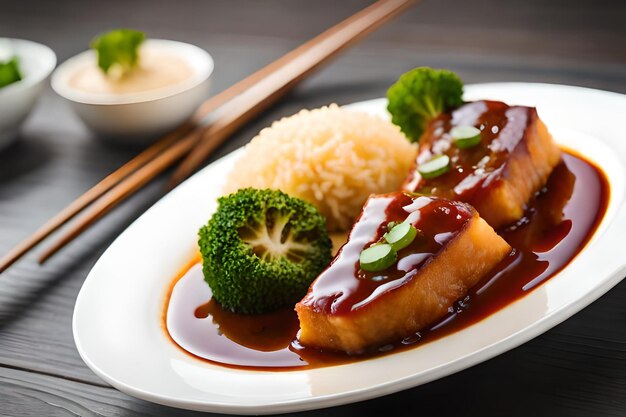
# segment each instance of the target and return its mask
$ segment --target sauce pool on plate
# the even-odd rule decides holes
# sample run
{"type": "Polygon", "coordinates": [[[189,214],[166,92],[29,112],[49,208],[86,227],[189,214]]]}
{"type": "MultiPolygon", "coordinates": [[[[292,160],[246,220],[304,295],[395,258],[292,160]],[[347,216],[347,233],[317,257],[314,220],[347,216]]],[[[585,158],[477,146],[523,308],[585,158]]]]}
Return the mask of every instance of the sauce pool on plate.
{"type": "Polygon", "coordinates": [[[291,370],[320,367],[357,361],[418,346],[469,326],[492,314],[536,288],[565,267],[588,242],[605,214],[609,196],[609,186],[604,174],[592,164],[570,153],[564,152],[562,161],[554,170],[545,186],[537,194],[521,220],[497,232],[515,249],[496,268],[471,289],[465,298],[456,302],[447,315],[429,328],[397,342],[360,355],[320,351],[302,346],[297,342],[298,320],[292,306],[274,313],[256,316],[239,315],[223,309],[212,299],[210,290],[203,278],[201,265],[197,262],[184,269],[174,282],[166,303],[165,326],[168,335],[182,350],[203,360],[229,367],[263,370],[291,370]]]}

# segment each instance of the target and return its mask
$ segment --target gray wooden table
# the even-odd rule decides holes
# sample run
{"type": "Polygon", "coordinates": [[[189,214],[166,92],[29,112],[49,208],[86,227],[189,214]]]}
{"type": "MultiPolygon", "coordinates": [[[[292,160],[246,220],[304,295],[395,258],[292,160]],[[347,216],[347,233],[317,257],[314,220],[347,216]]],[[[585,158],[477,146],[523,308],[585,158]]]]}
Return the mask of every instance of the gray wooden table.
{"type": "MultiPolygon", "coordinates": [[[[330,65],[234,137],[214,155],[214,160],[247,142],[262,127],[303,107],[315,107],[331,102],[344,103],[381,96],[400,73],[418,65],[452,68],[467,82],[506,81],[531,81],[579,85],[626,93],[626,3],[622,1],[522,0],[432,0],[424,2],[330,65]]],[[[626,282],[622,283],[582,312],[527,344],[482,364],[430,384],[371,401],[303,414],[328,416],[359,415],[509,415],[626,416],[626,282]]],[[[132,398],[108,386],[86,367],[75,349],[71,331],[72,308],[85,276],[101,253],[128,223],[162,195],[163,179],[139,193],[43,267],[37,266],[32,254],[0,277],[0,415],[15,416],[97,415],[112,416],[189,416],[195,413],[167,408],[132,398]]],[[[368,1],[200,1],[72,1],[0,0],[0,35],[32,39],[52,46],[61,62],[84,49],[92,35],[105,29],[124,26],[145,30],[150,37],[170,38],[194,43],[210,51],[216,61],[214,91],[219,91],[365,5],[368,1]]],[[[131,157],[137,150],[109,148],[99,143],[72,113],[67,105],[48,88],[23,130],[20,142],[0,154],[0,254],[4,252],[103,176],[131,157]]]]}

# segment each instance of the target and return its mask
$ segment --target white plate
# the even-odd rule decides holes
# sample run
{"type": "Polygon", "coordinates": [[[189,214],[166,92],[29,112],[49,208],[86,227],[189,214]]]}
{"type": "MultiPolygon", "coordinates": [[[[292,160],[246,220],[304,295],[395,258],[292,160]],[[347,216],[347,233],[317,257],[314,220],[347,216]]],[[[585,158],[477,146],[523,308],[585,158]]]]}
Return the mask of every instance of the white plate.
{"type": "MultiPolygon", "coordinates": [[[[498,99],[511,103],[537,106],[541,116],[559,142],[582,153],[602,167],[610,180],[611,194],[607,213],[589,244],[566,269],[526,296],[482,321],[449,336],[410,350],[370,360],[326,368],[276,373],[230,369],[202,362],[182,352],[166,337],[161,320],[166,290],[175,275],[194,252],[197,228],[206,222],[216,204],[215,199],[226,172],[240,153],[236,151],[204,169],[158,202],[121,234],[102,256],[88,276],[76,302],[73,327],[77,348],[87,365],[103,379],[122,391],[143,399],[176,407],[223,413],[259,414],[289,412],[326,407],[368,399],[423,384],[469,367],[515,347],[546,331],[585,307],[618,283],[626,274],[626,262],[623,255],[623,234],[626,229],[625,185],[626,139],[620,124],[626,113],[626,96],[576,87],[536,84],[507,83],[466,86],[466,99],[498,99]]],[[[358,108],[384,115],[384,99],[357,103],[358,108]]]]}

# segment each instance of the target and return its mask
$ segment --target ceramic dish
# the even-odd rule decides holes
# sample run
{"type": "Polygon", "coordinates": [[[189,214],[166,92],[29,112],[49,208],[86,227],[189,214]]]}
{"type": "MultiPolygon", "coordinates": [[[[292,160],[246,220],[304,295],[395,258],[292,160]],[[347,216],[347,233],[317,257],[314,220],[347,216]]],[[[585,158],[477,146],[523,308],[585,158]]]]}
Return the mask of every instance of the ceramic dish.
{"type": "Polygon", "coordinates": [[[188,63],[194,73],[189,79],[173,85],[138,93],[110,94],[97,94],[85,92],[72,87],[70,81],[77,68],[81,68],[88,62],[95,62],[96,56],[93,50],[86,51],[71,58],[59,66],[52,76],[51,83],[54,90],[61,96],[69,100],[74,110],[88,127],[104,139],[123,144],[142,144],[149,141],[158,135],[171,130],[188,118],[207,97],[210,85],[210,79],[214,66],[212,57],[202,49],[190,44],[170,40],[148,39],[142,48],[159,50],[182,58],[188,63]]]}
{"type": "Polygon", "coordinates": [[[7,46],[11,52],[9,55],[15,54],[18,58],[20,70],[23,75],[23,79],[0,89],[0,148],[7,146],[15,140],[20,126],[32,110],[41,92],[45,81],[56,65],[56,55],[51,49],[44,45],[27,40],[6,38],[0,38],[1,47],[7,46]]]}
{"type": "MultiPolygon", "coordinates": [[[[205,222],[217,205],[215,201],[226,173],[240,153],[236,151],[204,169],[161,200],[120,235],[92,269],[77,299],[73,322],[73,330],[78,351],[88,366],[103,379],[122,391],[143,399],[176,407],[222,413],[257,414],[290,412],[334,406],[380,396],[426,383],[474,365],[513,348],[548,330],[591,303],[626,276],[626,263],[621,249],[626,222],[625,190],[626,139],[615,134],[615,126],[626,112],[626,96],[576,87],[538,84],[506,83],[466,86],[466,100],[495,99],[517,104],[536,106],[557,142],[584,155],[603,169],[609,179],[611,191],[606,214],[590,242],[564,270],[524,297],[483,320],[448,336],[403,352],[339,366],[281,372],[266,372],[231,369],[201,361],[186,354],[171,342],[162,325],[163,308],[167,289],[173,278],[195,252],[197,228],[205,222]]],[[[356,108],[386,117],[385,100],[379,99],[356,104],[356,108]]]]}

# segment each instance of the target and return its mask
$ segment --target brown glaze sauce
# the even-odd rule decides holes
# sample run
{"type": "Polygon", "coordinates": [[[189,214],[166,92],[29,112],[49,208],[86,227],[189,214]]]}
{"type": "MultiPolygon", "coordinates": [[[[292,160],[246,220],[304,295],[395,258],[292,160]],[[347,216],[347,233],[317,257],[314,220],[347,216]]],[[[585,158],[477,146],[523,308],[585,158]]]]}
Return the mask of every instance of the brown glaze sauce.
{"type": "Polygon", "coordinates": [[[480,197],[481,192],[488,189],[500,175],[511,152],[523,137],[529,119],[536,117],[536,109],[520,106],[509,106],[503,102],[483,100],[464,104],[450,113],[443,113],[428,124],[427,130],[422,137],[422,141],[428,141],[420,145],[420,151],[416,159],[416,166],[426,162],[436,155],[444,154],[450,157],[451,169],[444,175],[428,180],[423,179],[415,168],[407,179],[403,188],[425,194],[430,194],[455,200],[470,201],[480,197]],[[461,149],[454,145],[449,131],[456,126],[472,126],[481,130],[481,144],[467,149],[461,149]]]}
{"type": "Polygon", "coordinates": [[[422,266],[431,259],[453,238],[459,233],[472,217],[474,210],[467,204],[438,199],[427,196],[413,196],[403,193],[394,193],[370,198],[364,207],[362,214],[351,231],[349,239],[332,263],[333,267],[325,270],[315,282],[302,304],[312,304],[315,310],[334,315],[342,315],[366,306],[378,300],[378,295],[400,286],[417,274],[422,266]],[[368,272],[361,269],[358,261],[360,252],[366,247],[381,240],[389,222],[402,222],[407,220],[417,228],[418,234],[414,241],[407,247],[399,251],[397,261],[392,267],[380,272],[368,272]]]}
{"type": "MultiPolygon", "coordinates": [[[[203,360],[229,367],[259,370],[293,370],[319,367],[352,362],[408,349],[439,338],[476,323],[530,292],[565,267],[588,242],[604,215],[609,201],[609,185],[601,170],[578,156],[564,152],[562,161],[555,169],[544,188],[538,192],[523,216],[516,224],[497,231],[515,250],[473,288],[464,299],[457,301],[449,313],[433,326],[394,344],[386,345],[366,354],[355,356],[333,352],[325,352],[301,346],[297,341],[298,322],[293,307],[263,316],[245,316],[226,311],[210,298],[210,291],[203,280],[200,264],[188,267],[175,283],[166,304],[165,321],[168,334],[183,350],[203,360]]],[[[335,309],[339,312],[353,304],[354,300],[334,302],[338,298],[329,297],[320,307],[335,309]]],[[[384,215],[392,219],[401,215],[402,200],[384,215]]],[[[360,298],[376,289],[376,285],[395,280],[383,277],[381,282],[361,293],[355,292],[360,298]]],[[[367,241],[373,241],[384,231],[378,228],[380,218],[367,241]]],[[[424,248],[423,253],[434,253],[437,247],[424,248]]],[[[354,275],[354,262],[351,261],[349,274],[354,275]]]]}

